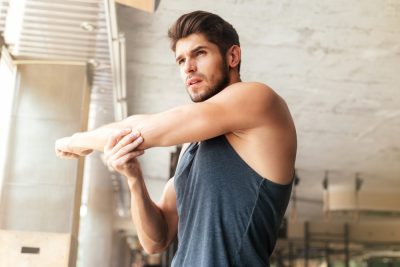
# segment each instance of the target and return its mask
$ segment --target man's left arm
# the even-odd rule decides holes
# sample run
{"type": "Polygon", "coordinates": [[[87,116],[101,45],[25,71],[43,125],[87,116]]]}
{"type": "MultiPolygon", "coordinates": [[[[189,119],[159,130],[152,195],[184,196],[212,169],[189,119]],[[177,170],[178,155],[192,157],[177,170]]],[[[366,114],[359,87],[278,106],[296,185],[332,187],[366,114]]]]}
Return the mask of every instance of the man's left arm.
{"type": "Polygon", "coordinates": [[[107,139],[115,130],[126,129],[130,129],[134,132],[139,132],[144,140],[139,149],[146,149],[151,147],[166,146],[170,146],[185,143],[204,140],[230,132],[237,130],[251,129],[274,120],[274,114],[280,113],[274,111],[282,105],[281,98],[271,89],[265,85],[258,83],[236,83],[226,88],[218,94],[203,102],[190,104],[174,108],[160,113],[149,115],[133,115],[119,122],[113,123],[92,131],[79,133],[60,141],[59,146],[55,145],[60,157],[64,153],[72,152],[79,155],[80,151],[91,149],[102,151],[107,139]]]}

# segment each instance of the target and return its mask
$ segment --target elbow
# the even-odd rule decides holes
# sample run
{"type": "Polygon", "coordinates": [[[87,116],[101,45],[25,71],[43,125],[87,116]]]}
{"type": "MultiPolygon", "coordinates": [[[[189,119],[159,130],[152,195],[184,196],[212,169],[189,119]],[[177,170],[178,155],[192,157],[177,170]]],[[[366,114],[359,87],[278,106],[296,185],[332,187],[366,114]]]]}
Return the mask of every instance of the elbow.
{"type": "Polygon", "coordinates": [[[143,246],[144,251],[148,254],[150,255],[162,253],[166,248],[163,246],[143,246]]]}
{"type": "Polygon", "coordinates": [[[148,254],[150,255],[154,254],[158,254],[163,252],[168,248],[169,244],[169,243],[165,241],[167,240],[159,241],[142,242],[139,237],[139,239],[144,251],[148,254]]]}
{"type": "Polygon", "coordinates": [[[153,248],[149,248],[143,247],[144,250],[147,254],[151,255],[156,254],[160,252],[162,252],[157,249],[153,248]]]}

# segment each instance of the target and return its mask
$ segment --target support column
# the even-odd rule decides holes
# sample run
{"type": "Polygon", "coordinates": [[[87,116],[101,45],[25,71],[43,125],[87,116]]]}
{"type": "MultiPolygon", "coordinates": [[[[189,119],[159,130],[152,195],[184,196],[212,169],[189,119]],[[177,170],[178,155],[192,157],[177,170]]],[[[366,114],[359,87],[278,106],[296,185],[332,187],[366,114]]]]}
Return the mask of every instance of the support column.
{"type": "Polygon", "coordinates": [[[106,167],[102,162],[98,153],[88,156],[85,173],[85,183],[88,182],[87,198],[84,202],[87,210],[87,214],[81,218],[81,230],[79,236],[79,252],[78,257],[79,267],[93,266],[100,267],[107,267],[112,266],[113,236],[113,227],[115,212],[115,205],[113,188],[111,183],[110,174],[106,167]]]}
{"type": "MultiPolygon", "coordinates": [[[[89,88],[86,76],[86,66],[58,65],[34,65],[19,65],[18,70],[16,92],[13,107],[4,174],[0,206],[0,228],[9,231],[26,231],[43,234],[48,233],[70,234],[72,245],[70,252],[74,256],[76,252],[76,243],[79,227],[79,212],[82,184],[83,160],[62,160],[56,157],[54,150],[54,143],[56,139],[86,129],[89,99],[89,88]]],[[[48,242],[52,242],[49,236],[48,242]]]]}
{"type": "Polygon", "coordinates": [[[345,262],[345,267],[349,267],[349,227],[348,223],[345,223],[344,226],[344,250],[345,256],[344,254],[345,262]]]}
{"type": "Polygon", "coordinates": [[[290,241],[288,243],[288,249],[289,247],[288,253],[289,267],[293,267],[294,265],[294,252],[293,243],[294,242],[290,241]]]}
{"type": "Polygon", "coordinates": [[[309,222],[307,221],[306,220],[304,227],[304,266],[307,267],[308,267],[309,254],[310,240],[309,222]]]}
{"type": "Polygon", "coordinates": [[[325,251],[325,255],[326,265],[327,267],[331,267],[330,258],[330,253],[329,242],[326,243],[325,251]]]}

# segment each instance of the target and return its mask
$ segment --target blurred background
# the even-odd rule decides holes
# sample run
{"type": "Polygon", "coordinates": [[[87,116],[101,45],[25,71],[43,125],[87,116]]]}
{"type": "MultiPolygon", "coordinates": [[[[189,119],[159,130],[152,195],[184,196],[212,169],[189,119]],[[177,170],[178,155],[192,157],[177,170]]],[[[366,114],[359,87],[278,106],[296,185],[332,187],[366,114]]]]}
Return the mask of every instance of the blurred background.
{"type": "MultiPolygon", "coordinates": [[[[113,122],[134,114],[159,112],[189,102],[167,38],[167,29],[182,14],[196,10],[215,12],[233,25],[239,34],[242,50],[241,76],[243,81],[265,82],[286,100],[294,118],[298,134],[298,145],[296,182],[271,262],[275,266],[400,266],[400,0],[317,1],[237,0],[212,1],[172,0],[0,0],[0,126],[0,266],[73,266],[86,267],[169,266],[176,248],[176,243],[161,255],[147,255],[140,247],[130,215],[130,197],[125,178],[107,169],[100,153],[94,153],[85,159],[67,161],[56,158],[53,143],[58,138],[113,122]]],[[[173,175],[180,146],[165,148],[152,148],[140,159],[151,198],[157,202],[168,179],[173,175]]]]}

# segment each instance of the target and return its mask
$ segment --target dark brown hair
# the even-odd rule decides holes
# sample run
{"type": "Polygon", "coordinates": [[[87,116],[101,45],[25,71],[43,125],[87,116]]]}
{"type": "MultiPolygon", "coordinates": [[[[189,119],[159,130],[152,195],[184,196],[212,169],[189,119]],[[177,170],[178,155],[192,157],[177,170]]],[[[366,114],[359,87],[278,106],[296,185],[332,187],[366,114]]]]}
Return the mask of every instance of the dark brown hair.
{"type": "MultiPolygon", "coordinates": [[[[175,53],[176,47],[176,43],[181,39],[195,33],[201,33],[206,37],[208,41],[217,45],[223,57],[232,45],[236,45],[240,46],[239,37],[233,26],[215,14],[203,11],[195,11],[190,13],[182,15],[170,28],[168,32],[168,36],[171,42],[171,48],[175,53]]],[[[240,62],[237,69],[240,70],[240,62]]]]}

